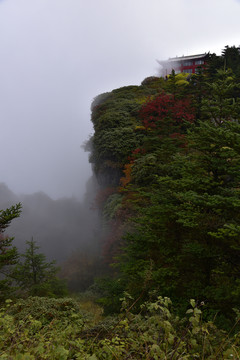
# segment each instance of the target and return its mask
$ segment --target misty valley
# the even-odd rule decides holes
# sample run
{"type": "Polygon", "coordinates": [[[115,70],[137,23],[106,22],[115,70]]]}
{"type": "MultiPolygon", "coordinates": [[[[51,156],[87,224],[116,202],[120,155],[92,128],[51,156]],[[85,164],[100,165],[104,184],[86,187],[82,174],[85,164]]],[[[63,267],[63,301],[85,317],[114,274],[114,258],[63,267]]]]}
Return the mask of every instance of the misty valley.
{"type": "Polygon", "coordinates": [[[84,287],[89,286],[96,274],[88,274],[86,269],[81,269],[82,258],[86,264],[98,263],[100,256],[99,244],[96,241],[96,237],[99,231],[100,226],[98,212],[94,204],[94,198],[96,191],[96,184],[93,178],[88,181],[86,194],[82,202],[74,198],[64,198],[56,200],[51,199],[47,194],[40,192],[34,194],[17,196],[4,183],[0,184],[0,208],[4,209],[20,202],[22,206],[21,216],[13,221],[7,231],[7,235],[14,238],[14,244],[18,249],[20,253],[24,252],[26,248],[26,241],[33,239],[40,248],[40,252],[45,254],[48,261],[55,261],[61,268],[65,278],[72,277],[71,283],[78,287],[84,287]],[[70,276],[70,266],[73,272],[70,276]],[[82,273],[79,279],[79,272],[82,273]],[[78,285],[76,278],[78,276],[78,285]],[[77,274],[73,273],[77,270],[77,274]],[[84,277],[83,272],[86,272],[84,277]]]}
{"type": "Polygon", "coordinates": [[[54,200],[42,192],[25,195],[15,195],[4,182],[0,184],[0,329],[0,360],[31,360],[54,359],[58,360],[139,359],[193,360],[202,359],[240,359],[240,154],[240,48],[226,46],[220,56],[208,53],[206,61],[196,68],[196,73],[170,71],[166,76],[149,76],[139,85],[125,86],[96,96],[91,104],[91,117],[95,132],[85,145],[93,173],[86,186],[86,193],[82,202],[73,197],[54,200]]]}
{"type": "Polygon", "coordinates": [[[35,194],[18,196],[12,193],[4,184],[0,184],[0,196],[1,200],[0,208],[4,209],[14,204],[21,202],[22,206],[21,216],[13,222],[8,231],[8,235],[15,237],[15,244],[21,251],[25,246],[25,242],[33,237],[36,242],[41,246],[42,251],[46,254],[47,258],[51,260],[55,259],[59,263],[65,260],[70,254],[75,252],[79,248],[89,247],[89,251],[93,247],[94,239],[98,226],[98,217],[97,213],[94,209],[93,189],[91,188],[90,197],[82,202],[74,198],[65,198],[54,200],[44,193],[40,192],[35,194]]]}

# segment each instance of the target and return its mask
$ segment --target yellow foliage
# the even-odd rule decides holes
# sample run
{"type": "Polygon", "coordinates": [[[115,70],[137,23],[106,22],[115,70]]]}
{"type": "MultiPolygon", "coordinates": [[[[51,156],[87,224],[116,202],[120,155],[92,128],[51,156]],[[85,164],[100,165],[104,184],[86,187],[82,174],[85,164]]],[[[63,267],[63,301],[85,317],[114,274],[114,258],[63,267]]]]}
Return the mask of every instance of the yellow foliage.
{"type": "Polygon", "coordinates": [[[154,98],[153,94],[152,96],[143,96],[139,98],[136,99],[136,103],[141,104],[143,104],[154,99],[154,98]]]}
{"type": "Polygon", "coordinates": [[[143,126],[137,126],[136,125],[135,130],[145,130],[147,129],[143,126]]]}
{"type": "Polygon", "coordinates": [[[189,85],[189,82],[185,80],[178,80],[177,82],[176,80],[176,85],[181,86],[185,86],[189,85]]]}
{"type": "Polygon", "coordinates": [[[184,86],[189,85],[189,81],[188,83],[187,78],[189,74],[185,73],[180,73],[175,76],[176,85],[180,86],[184,86]]]}
{"type": "Polygon", "coordinates": [[[188,73],[180,73],[175,76],[176,81],[185,80],[187,79],[188,75],[188,73]]]}

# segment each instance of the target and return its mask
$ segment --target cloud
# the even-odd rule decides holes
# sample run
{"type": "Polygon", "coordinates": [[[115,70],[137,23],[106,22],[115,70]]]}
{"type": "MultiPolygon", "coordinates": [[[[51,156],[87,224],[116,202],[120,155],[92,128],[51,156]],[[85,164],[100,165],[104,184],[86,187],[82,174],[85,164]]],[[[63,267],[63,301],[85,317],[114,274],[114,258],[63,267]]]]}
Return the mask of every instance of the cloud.
{"type": "Polygon", "coordinates": [[[73,194],[82,195],[91,172],[87,154],[81,149],[81,145],[93,131],[90,119],[90,105],[93,98],[100,93],[110,91],[114,88],[131,84],[140,84],[144,78],[157,73],[156,59],[165,59],[171,57],[211,51],[219,54],[225,45],[238,45],[239,23],[239,4],[234,0],[202,0],[201,4],[195,0],[173,0],[169,2],[158,0],[103,0],[99,1],[95,0],[50,0],[13,0],[1,2],[0,23],[0,56],[1,60],[0,75],[0,115],[2,123],[0,148],[1,154],[6,154],[1,161],[1,181],[6,182],[14,191],[23,192],[45,191],[55,198],[73,194]]]}

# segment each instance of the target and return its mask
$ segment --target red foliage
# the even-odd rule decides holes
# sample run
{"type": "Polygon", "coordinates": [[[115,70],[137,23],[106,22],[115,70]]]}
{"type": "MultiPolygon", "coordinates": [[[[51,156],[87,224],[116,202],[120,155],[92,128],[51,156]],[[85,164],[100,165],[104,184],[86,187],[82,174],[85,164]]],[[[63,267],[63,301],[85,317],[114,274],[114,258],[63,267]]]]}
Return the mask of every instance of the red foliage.
{"type": "Polygon", "coordinates": [[[172,95],[167,94],[163,92],[153,100],[143,105],[143,106],[140,112],[140,117],[146,129],[156,129],[163,130],[166,126],[166,125],[179,126],[185,121],[192,123],[195,117],[193,109],[188,98],[184,99],[177,99],[172,95]]]}
{"type": "Polygon", "coordinates": [[[133,164],[137,157],[138,157],[146,153],[146,149],[142,148],[138,148],[132,151],[132,155],[127,157],[129,158],[128,159],[129,163],[133,164]]]}
{"type": "Polygon", "coordinates": [[[143,148],[138,148],[132,151],[132,153],[133,155],[144,154],[146,153],[146,150],[143,148]]]}
{"type": "Polygon", "coordinates": [[[134,150],[133,149],[132,154],[137,154],[141,152],[141,148],[138,148],[134,150]]]}

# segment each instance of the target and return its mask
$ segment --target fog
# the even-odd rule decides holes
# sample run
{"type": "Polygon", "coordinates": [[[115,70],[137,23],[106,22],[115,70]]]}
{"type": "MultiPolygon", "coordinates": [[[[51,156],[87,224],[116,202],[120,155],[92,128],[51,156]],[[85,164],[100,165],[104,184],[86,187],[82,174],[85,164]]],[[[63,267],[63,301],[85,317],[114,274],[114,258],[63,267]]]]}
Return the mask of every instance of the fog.
{"type": "Polygon", "coordinates": [[[240,0],[204,0],[200,1],[178,0],[167,1],[157,0],[0,0],[0,108],[1,130],[0,151],[1,155],[0,198],[0,209],[20,201],[23,205],[23,210],[20,218],[13,221],[8,233],[15,236],[15,242],[20,249],[24,248],[25,241],[33,237],[49,258],[56,258],[58,262],[62,262],[77,250],[98,252],[99,248],[98,230],[99,222],[98,216],[92,209],[97,188],[88,159],[88,153],[84,152],[82,145],[93,133],[90,117],[91,102],[98,94],[108,92],[115,88],[128,85],[139,85],[145,77],[159,74],[158,60],[165,60],[170,57],[209,52],[220,54],[225,45],[239,45],[240,21],[239,23],[240,0]]]}
{"type": "Polygon", "coordinates": [[[40,248],[39,251],[45,254],[49,260],[55,260],[60,264],[68,259],[71,255],[77,251],[82,252],[90,252],[93,254],[97,254],[101,257],[99,238],[99,225],[98,213],[94,206],[94,199],[90,196],[96,192],[96,184],[94,178],[88,181],[87,188],[88,191],[85,198],[82,202],[73,197],[54,200],[46,194],[42,192],[19,196],[15,194],[4,184],[0,184],[0,208],[6,208],[21,201],[22,207],[22,211],[20,217],[12,221],[11,226],[7,229],[6,234],[15,238],[13,243],[18,249],[20,253],[24,253],[26,246],[26,241],[34,240],[40,248]]]}
{"type": "Polygon", "coordinates": [[[110,91],[114,88],[131,84],[140,84],[145,77],[157,74],[158,66],[156,59],[165,59],[171,57],[211,51],[219,53],[225,45],[238,45],[240,25],[239,20],[240,2],[235,0],[205,0],[201,1],[177,0],[168,1],[152,0],[2,0],[0,4],[0,102],[1,136],[0,149],[1,155],[1,174],[0,181],[6,183],[10,189],[18,194],[42,191],[55,199],[75,196],[80,199],[84,196],[86,180],[91,176],[91,168],[88,162],[88,156],[80,146],[93,131],[90,119],[90,105],[93,98],[100,93],[110,91]]]}

